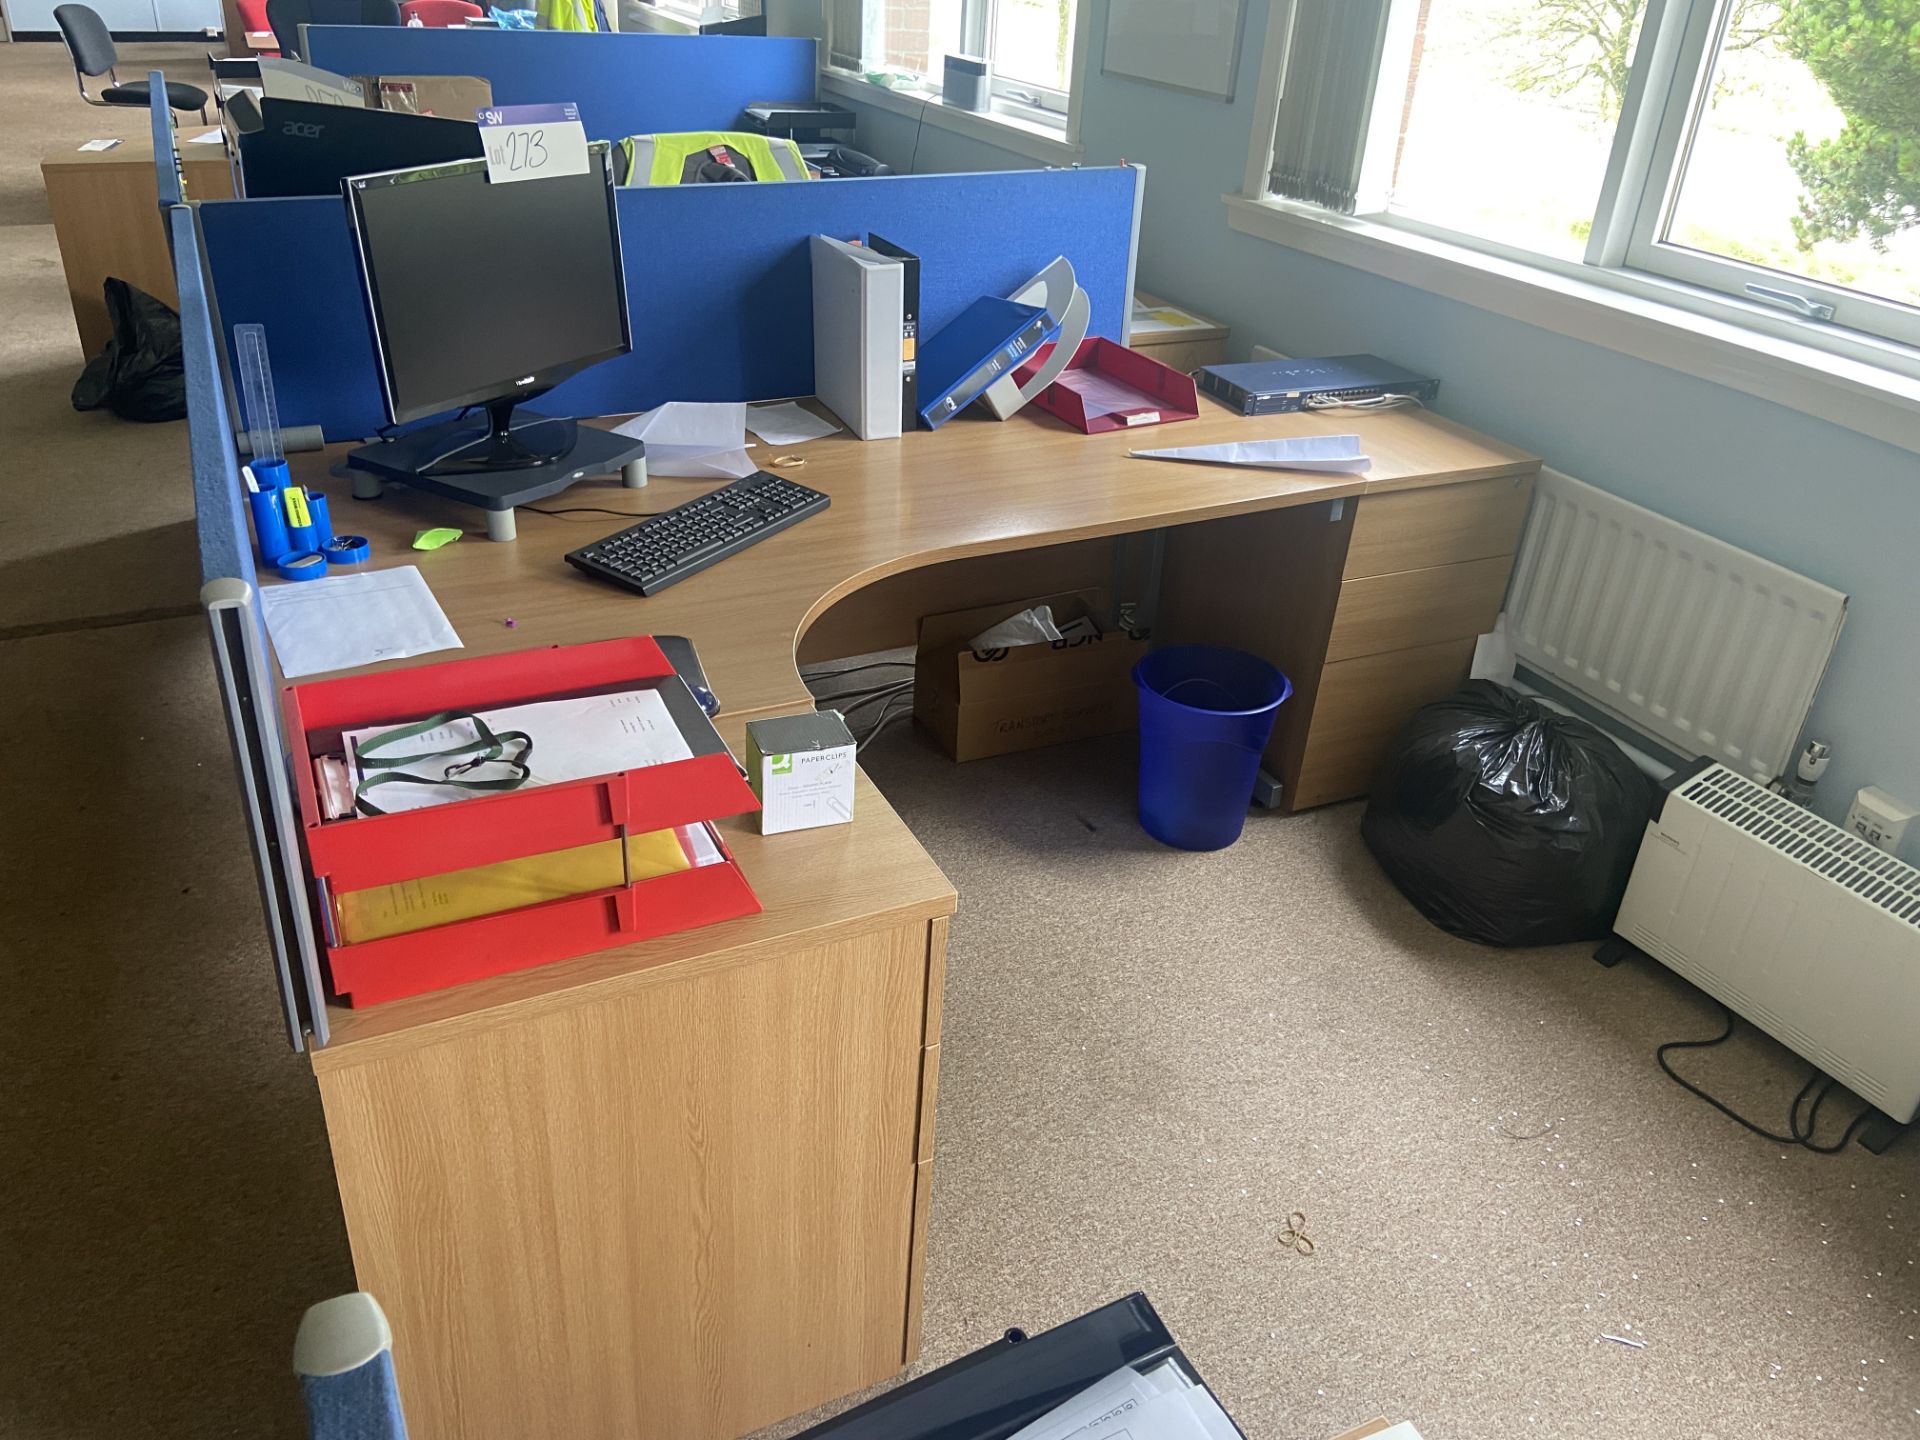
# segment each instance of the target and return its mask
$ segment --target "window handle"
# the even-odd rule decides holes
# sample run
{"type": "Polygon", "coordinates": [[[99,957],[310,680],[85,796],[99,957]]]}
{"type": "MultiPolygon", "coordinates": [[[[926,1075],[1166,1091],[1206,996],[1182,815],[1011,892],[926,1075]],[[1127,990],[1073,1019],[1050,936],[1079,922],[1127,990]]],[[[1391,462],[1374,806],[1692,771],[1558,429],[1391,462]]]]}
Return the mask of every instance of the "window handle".
{"type": "Polygon", "coordinates": [[[1768,304],[1778,306],[1810,319],[1828,321],[1833,319],[1835,311],[1832,305],[1813,300],[1802,294],[1775,287],[1749,283],[1744,286],[1747,296],[1768,304]]]}

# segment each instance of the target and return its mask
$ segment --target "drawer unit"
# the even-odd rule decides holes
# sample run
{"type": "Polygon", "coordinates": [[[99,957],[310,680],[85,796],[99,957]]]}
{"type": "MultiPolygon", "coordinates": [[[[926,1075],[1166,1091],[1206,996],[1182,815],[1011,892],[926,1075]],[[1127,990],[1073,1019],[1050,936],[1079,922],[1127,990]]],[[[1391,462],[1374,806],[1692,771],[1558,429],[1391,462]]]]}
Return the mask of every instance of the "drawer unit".
{"type": "Polygon", "coordinates": [[[1280,711],[1263,766],[1281,780],[1283,808],[1295,810],[1364,795],[1383,755],[1417,707],[1451,693],[1468,675],[1476,638],[1492,627],[1502,605],[1534,480],[1530,473],[1437,484],[1179,527],[1167,533],[1157,641],[1227,644],[1263,656],[1294,680],[1295,695],[1280,711]],[[1225,574],[1245,577],[1235,586],[1221,584],[1225,574]]]}
{"type": "Polygon", "coordinates": [[[1533,477],[1505,477],[1368,496],[1358,502],[1343,575],[1348,580],[1514,554],[1531,496],[1533,477]]]}
{"type": "Polygon", "coordinates": [[[1385,652],[1329,664],[1322,673],[1297,781],[1288,796],[1288,809],[1300,809],[1364,795],[1388,747],[1418,707],[1448,694],[1467,678],[1476,641],[1470,638],[1405,650],[1385,652]]]}
{"type": "Polygon", "coordinates": [[[1511,553],[1487,559],[1344,581],[1341,588],[1325,659],[1329,663],[1478,635],[1490,629],[1499,612],[1513,562],[1511,553]]]}

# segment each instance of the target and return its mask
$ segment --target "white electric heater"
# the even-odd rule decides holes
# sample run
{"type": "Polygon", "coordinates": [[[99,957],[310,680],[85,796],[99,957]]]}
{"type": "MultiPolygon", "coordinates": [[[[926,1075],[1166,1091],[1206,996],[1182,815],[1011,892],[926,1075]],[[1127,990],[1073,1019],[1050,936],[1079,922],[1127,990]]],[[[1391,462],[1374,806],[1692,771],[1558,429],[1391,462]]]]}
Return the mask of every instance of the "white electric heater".
{"type": "Polygon", "coordinates": [[[1642,845],[1614,928],[1617,934],[1690,980],[1904,1125],[1920,1108],[1920,873],[1723,764],[1712,763],[1673,784],[1642,845]]]}

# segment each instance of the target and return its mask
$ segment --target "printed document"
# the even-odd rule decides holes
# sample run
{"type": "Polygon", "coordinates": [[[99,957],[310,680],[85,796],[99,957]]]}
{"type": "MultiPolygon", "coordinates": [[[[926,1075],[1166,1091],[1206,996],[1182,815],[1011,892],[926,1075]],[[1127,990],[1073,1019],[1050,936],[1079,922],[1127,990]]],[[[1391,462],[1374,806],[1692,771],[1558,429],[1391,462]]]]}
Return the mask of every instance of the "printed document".
{"type": "MultiPolygon", "coordinates": [[[[693,758],[692,752],[656,689],[644,688],[613,694],[540,702],[476,712],[497,737],[507,731],[524,732],[533,742],[526,763],[532,772],[522,789],[693,758]]],[[[416,810],[498,792],[476,792],[452,786],[387,783],[369,792],[368,799],[386,813],[416,810]]],[[[426,756],[478,740],[472,720],[456,719],[425,733],[379,747],[376,758],[426,756]]],[[[356,789],[369,776],[383,773],[360,765],[359,746],[395,727],[384,725],[345,731],[350,777],[356,789]]],[[[415,775],[438,776],[472,757],[456,755],[427,758],[397,768],[415,775]]],[[[503,778],[512,772],[503,764],[489,763],[455,776],[468,781],[503,778]]],[[[520,751],[518,743],[509,743],[504,752],[509,759],[520,751]]]]}

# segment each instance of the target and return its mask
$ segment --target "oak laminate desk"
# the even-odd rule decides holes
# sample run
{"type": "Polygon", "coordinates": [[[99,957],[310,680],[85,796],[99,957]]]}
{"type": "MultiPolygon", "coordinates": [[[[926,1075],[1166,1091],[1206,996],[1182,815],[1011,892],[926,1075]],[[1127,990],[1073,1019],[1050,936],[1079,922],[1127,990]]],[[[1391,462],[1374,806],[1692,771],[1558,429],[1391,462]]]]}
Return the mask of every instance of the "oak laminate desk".
{"type": "MultiPolygon", "coordinates": [[[[177,309],[179,304],[169,245],[160,215],[152,144],[135,138],[105,151],[82,151],[74,144],[64,145],[43,157],[41,170],[81,346],[86,357],[96,356],[112,335],[112,326],[101,291],[104,280],[116,276],[177,309]]],[[[198,129],[180,134],[178,146],[187,195],[196,200],[226,199],[233,195],[231,168],[225,146],[190,143],[193,135],[217,132],[198,129]]]]}
{"type": "MultiPolygon", "coordinates": [[[[918,1352],[951,885],[863,774],[851,825],[762,839],[743,821],[722,828],[765,908],[763,914],[364,1010],[332,1009],[332,1042],[313,1053],[357,1274],[389,1312],[409,1423],[420,1440],[723,1440],[891,1376],[918,1352]]],[[[1300,688],[1269,754],[1297,805],[1356,793],[1378,748],[1413,707],[1452,688],[1499,602],[1537,461],[1428,414],[1239,418],[1213,407],[1153,443],[1358,430],[1375,462],[1367,476],[1324,476],[1128,459],[1138,435],[1083,436],[1041,416],[953,421],[939,432],[864,444],[843,435],[791,449],[808,463],[788,473],[833,497],[831,510],[647,600],[592,581],[562,564],[563,552],[622,524],[616,516],[522,514],[516,543],[479,539],[476,512],[403,489],[359,503],[319,456],[295,457],[298,478],[329,493],[336,530],[370,535],[379,565],[418,564],[473,655],[655,632],[692,636],[723,704],[722,733],[738,747],[745,719],[812,707],[795,663],[911,642],[921,614],[1095,584],[1152,606],[1154,581],[1120,545],[1158,535],[1157,633],[1241,644],[1273,657],[1300,688]],[[468,539],[426,555],[407,548],[420,527],[467,525],[468,539]]],[[[603,506],[638,515],[678,503],[716,483],[662,478],[635,492],[611,482],[576,486],[544,508],[603,506]]]]}

